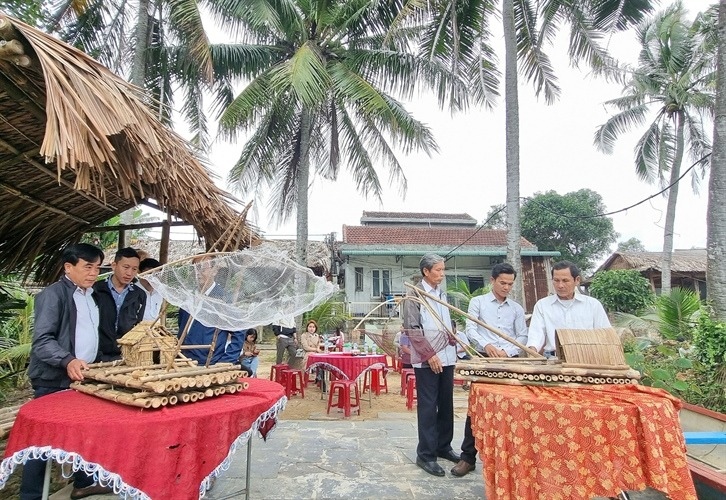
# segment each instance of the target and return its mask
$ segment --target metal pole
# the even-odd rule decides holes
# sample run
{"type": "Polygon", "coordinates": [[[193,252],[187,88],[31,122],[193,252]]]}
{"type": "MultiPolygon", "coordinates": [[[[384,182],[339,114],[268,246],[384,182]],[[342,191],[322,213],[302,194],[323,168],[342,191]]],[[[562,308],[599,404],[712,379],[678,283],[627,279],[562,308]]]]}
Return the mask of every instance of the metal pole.
{"type": "Polygon", "coordinates": [[[47,500],[49,497],[50,484],[51,472],[52,462],[49,458],[46,462],[46,466],[44,475],[44,479],[42,495],[42,500],[47,500]]]}
{"type": "Polygon", "coordinates": [[[247,444],[247,454],[246,467],[245,490],[245,500],[249,500],[250,492],[250,487],[251,465],[251,446],[252,440],[254,433],[250,435],[247,444]]]}

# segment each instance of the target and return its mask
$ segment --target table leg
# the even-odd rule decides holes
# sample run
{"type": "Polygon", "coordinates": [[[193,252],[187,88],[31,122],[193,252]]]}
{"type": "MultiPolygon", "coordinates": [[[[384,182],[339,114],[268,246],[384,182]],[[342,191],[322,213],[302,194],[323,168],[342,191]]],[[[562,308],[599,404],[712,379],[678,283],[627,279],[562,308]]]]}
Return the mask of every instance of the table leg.
{"type": "Polygon", "coordinates": [[[50,483],[52,463],[52,460],[49,458],[46,462],[42,495],[42,500],[47,500],[49,497],[50,483]]]}
{"type": "MultiPolygon", "coordinates": [[[[249,500],[250,491],[251,475],[251,449],[252,437],[251,435],[247,442],[247,451],[245,471],[246,471],[245,483],[244,496],[245,500],[249,500]]],[[[218,500],[225,500],[235,498],[240,498],[241,491],[237,491],[235,492],[218,498],[218,500]]]]}
{"type": "Polygon", "coordinates": [[[246,469],[245,490],[245,500],[249,500],[250,493],[251,471],[251,451],[252,435],[248,438],[247,447],[246,469]]]}

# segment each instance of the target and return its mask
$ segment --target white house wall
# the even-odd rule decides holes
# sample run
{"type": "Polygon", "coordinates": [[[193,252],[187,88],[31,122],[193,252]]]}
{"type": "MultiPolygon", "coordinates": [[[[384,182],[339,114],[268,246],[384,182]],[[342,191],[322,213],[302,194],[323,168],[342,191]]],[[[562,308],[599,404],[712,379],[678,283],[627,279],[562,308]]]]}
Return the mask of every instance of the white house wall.
{"type": "MultiPolygon", "coordinates": [[[[373,270],[391,270],[391,291],[395,294],[403,294],[407,291],[404,282],[411,282],[421,276],[419,268],[420,256],[406,256],[397,258],[393,256],[347,256],[347,261],[343,266],[345,273],[345,284],[344,289],[347,302],[377,302],[381,300],[381,295],[373,296],[373,270]],[[355,290],[355,268],[363,268],[363,288],[360,292],[355,290]]],[[[495,260],[488,257],[453,257],[446,262],[446,272],[447,280],[444,284],[445,288],[454,279],[474,276],[481,277],[484,283],[488,283],[492,265],[495,260]]]]}

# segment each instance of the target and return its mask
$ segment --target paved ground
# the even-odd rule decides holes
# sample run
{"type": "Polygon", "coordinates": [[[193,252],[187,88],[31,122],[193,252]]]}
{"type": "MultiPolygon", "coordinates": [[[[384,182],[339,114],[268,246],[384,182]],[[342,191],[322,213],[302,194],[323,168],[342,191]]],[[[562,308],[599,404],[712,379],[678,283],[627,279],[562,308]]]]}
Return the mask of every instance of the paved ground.
{"type": "MultiPolygon", "coordinates": [[[[266,442],[255,440],[252,446],[252,479],[250,499],[282,499],[303,498],[320,499],[335,498],[418,499],[451,498],[464,499],[485,497],[481,464],[477,464],[477,470],[463,478],[454,478],[449,471],[454,464],[443,459],[439,462],[447,472],[446,477],[438,478],[425,473],[415,465],[416,420],[405,414],[390,414],[390,417],[402,416],[395,420],[385,420],[354,422],[346,421],[282,421],[266,442]]],[[[213,500],[241,497],[238,493],[244,486],[244,456],[237,456],[229,470],[218,480],[207,496],[213,500]]],[[[463,420],[459,420],[455,427],[456,442],[463,436],[463,420]]]]}

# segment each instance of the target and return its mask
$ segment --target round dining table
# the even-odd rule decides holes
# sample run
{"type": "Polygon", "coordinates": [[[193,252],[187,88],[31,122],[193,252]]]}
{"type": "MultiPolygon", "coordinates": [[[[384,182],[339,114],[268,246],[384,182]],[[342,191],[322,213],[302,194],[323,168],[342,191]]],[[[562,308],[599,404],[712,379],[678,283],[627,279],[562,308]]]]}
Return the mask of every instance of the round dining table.
{"type": "Polygon", "coordinates": [[[317,368],[321,368],[331,372],[345,379],[352,380],[356,380],[372,368],[386,367],[386,356],[381,354],[355,355],[351,353],[337,353],[323,353],[309,354],[306,366],[306,371],[310,372],[317,368]]]}
{"type": "Polygon", "coordinates": [[[39,458],[69,465],[75,470],[82,469],[127,498],[140,499],[198,499],[210,488],[213,479],[229,467],[232,455],[258,431],[263,437],[275,426],[278,412],[284,409],[286,400],[282,386],[274,382],[260,379],[244,379],[250,386],[241,391],[186,404],[180,404],[152,410],[123,405],[71,390],[62,391],[30,401],[20,408],[9,436],[3,459],[0,463],[0,488],[2,488],[17,465],[39,458]]]}

